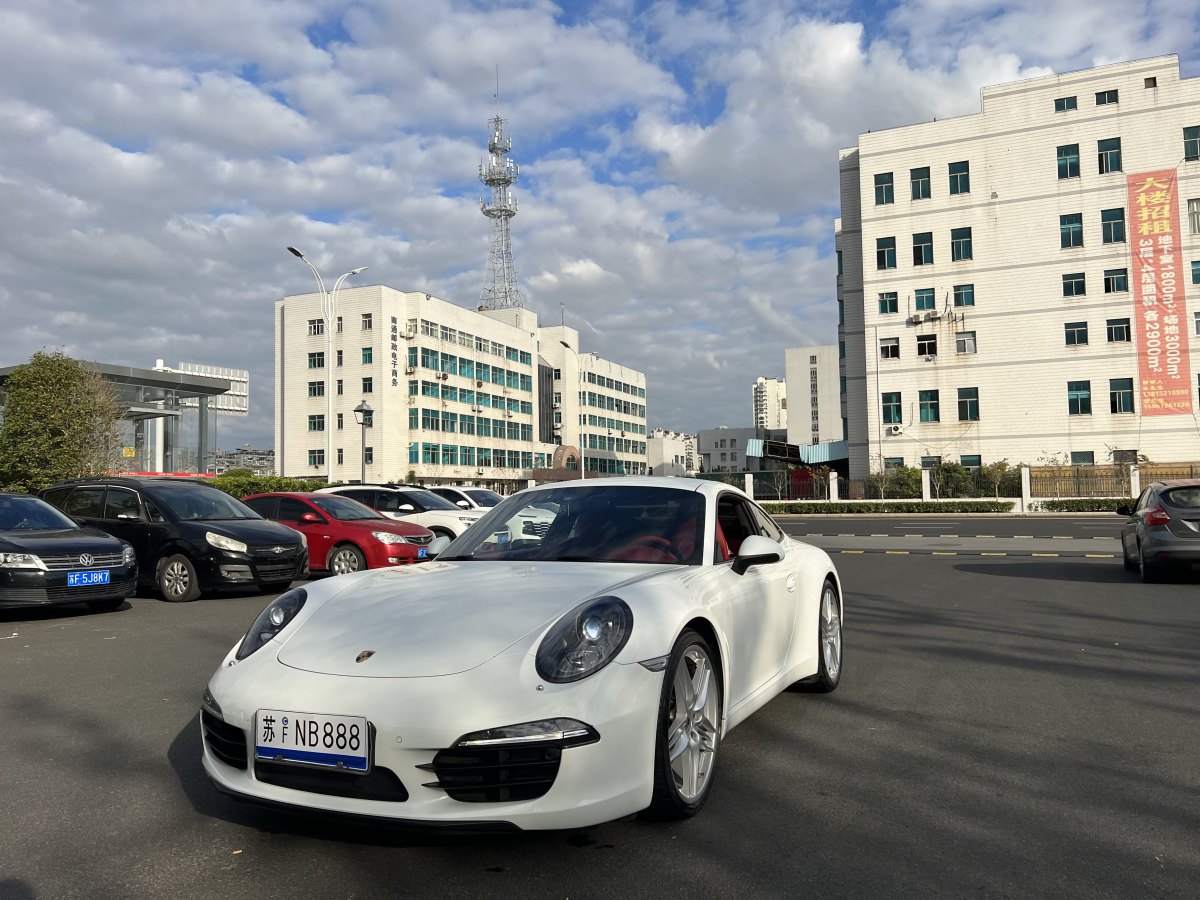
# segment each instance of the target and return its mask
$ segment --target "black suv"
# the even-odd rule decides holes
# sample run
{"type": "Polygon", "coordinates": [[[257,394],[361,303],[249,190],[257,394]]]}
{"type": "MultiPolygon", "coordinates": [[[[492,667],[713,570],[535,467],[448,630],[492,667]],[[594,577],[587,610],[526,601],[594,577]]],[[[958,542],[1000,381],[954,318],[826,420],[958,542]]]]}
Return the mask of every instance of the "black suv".
{"type": "Polygon", "coordinates": [[[140,583],[157,588],[168,602],[190,601],[217,588],[254,584],[267,593],[285,589],[292,580],[308,576],[308,554],[304,536],[287,527],[264,519],[240,501],[208,484],[175,478],[139,478],[113,477],[77,480],[56,485],[39,493],[42,498],[78,521],[121,538],[133,546],[137,557],[140,583]]]}

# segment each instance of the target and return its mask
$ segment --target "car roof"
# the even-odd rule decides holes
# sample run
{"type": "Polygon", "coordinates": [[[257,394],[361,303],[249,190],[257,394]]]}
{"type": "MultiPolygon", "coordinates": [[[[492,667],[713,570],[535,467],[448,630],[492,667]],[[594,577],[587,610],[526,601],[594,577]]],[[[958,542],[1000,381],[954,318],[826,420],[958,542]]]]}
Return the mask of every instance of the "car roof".
{"type": "Polygon", "coordinates": [[[1155,482],[1155,486],[1166,488],[1191,487],[1196,487],[1200,486],[1200,479],[1177,479],[1155,482]]]}
{"type": "Polygon", "coordinates": [[[174,489],[181,486],[185,486],[190,488],[201,487],[219,491],[220,489],[211,484],[199,479],[171,476],[116,476],[108,477],[98,476],[63,481],[51,486],[52,488],[97,485],[114,485],[132,487],[140,487],[151,486],[155,488],[164,487],[168,489],[174,489]]]}

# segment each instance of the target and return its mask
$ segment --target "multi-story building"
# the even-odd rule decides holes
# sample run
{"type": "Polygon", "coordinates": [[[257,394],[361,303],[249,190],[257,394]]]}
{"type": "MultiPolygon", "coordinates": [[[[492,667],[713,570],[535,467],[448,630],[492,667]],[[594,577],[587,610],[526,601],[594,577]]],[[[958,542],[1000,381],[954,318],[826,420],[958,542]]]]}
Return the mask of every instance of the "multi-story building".
{"type": "Polygon", "coordinates": [[[782,461],[759,456],[747,457],[746,452],[749,440],[755,439],[785,442],[787,435],[785,429],[737,428],[720,426],[714,429],[700,430],[696,436],[697,452],[701,466],[700,471],[707,473],[739,473],[774,470],[787,467],[782,461]]]}
{"type": "Polygon", "coordinates": [[[1100,463],[1147,457],[1157,462],[1196,458],[1198,314],[1188,312],[1186,296],[1200,285],[1200,79],[1181,80],[1177,57],[1167,56],[987,87],[980,113],[859,135],[858,146],[841,151],[841,216],[836,231],[851,478],[894,464],[927,465],[946,459],[972,466],[994,461],[1100,463]]]}
{"type": "Polygon", "coordinates": [[[840,441],[844,439],[841,392],[840,361],[836,344],[810,347],[788,348],[785,352],[785,374],[787,383],[791,385],[787,423],[788,443],[800,445],[840,441]]]}
{"type": "Polygon", "coordinates": [[[777,429],[787,428],[788,422],[787,388],[784,379],[759,376],[752,387],[753,420],[755,427],[777,429]]]}
{"type": "Polygon", "coordinates": [[[663,429],[654,429],[647,437],[648,471],[649,475],[690,476],[695,472],[696,450],[696,435],[670,431],[663,429]]]}
{"type": "Polygon", "coordinates": [[[335,481],[421,481],[425,483],[482,482],[502,488],[523,487],[530,479],[579,474],[642,474],[646,472],[645,374],[578,349],[578,332],[566,327],[540,328],[534,312],[517,306],[495,309],[467,309],[429,295],[377,285],[340,290],[334,322],[326,322],[321,293],[287,296],[277,302],[275,328],[275,430],[277,471],[283,476],[325,478],[335,481]]]}

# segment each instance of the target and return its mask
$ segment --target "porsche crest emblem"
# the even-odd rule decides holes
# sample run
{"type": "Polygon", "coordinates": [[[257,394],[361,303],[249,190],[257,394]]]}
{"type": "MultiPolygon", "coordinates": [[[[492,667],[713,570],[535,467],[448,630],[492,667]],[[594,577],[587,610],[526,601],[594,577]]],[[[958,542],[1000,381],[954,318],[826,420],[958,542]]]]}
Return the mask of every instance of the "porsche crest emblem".
{"type": "Polygon", "coordinates": [[[375,654],[375,650],[364,650],[359,653],[356,658],[356,663],[361,663],[369,659],[375,654]]]}

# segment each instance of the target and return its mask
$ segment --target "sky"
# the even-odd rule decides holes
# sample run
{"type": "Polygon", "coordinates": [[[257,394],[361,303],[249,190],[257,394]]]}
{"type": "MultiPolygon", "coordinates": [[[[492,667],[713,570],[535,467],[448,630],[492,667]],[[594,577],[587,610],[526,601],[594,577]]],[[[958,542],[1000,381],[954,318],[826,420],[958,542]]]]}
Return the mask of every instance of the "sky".
{"type": "Polygon", "coordinates": [[[758,375],[783,378],[785,349],[837,342],[833,221],[838,216],[837,157],[860,133],[978,111],[982,86],[1175,52],[1186,78],[1200,75],[1200,6],[1192,0],[913,0],[897,3],[761,0],[741,2],[518,2],[283,0],[0,0],[0,366],[21,364],[37,351],[60,349],[77,358],[150,369],[158,359],[250,370],[251,415],[220,419],[221,448],[273,446],[273,308],[279,297],[313,291],[312,272],[285,247],[300,247],[330,282],[353,267],[370,267],[351,284],[382,284],[476,307],[484,284],[491,223],[479,212],[479,171],[498,97],[520,172],[511,247],[524,303],[548,325],[564,321],[581,332],[581,348],[647,373],[648,427],[687,431],[751,425],[751,388],[758,375]]]}

